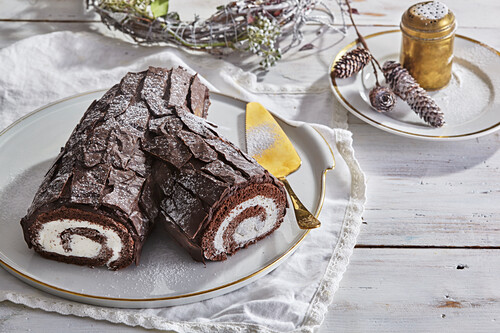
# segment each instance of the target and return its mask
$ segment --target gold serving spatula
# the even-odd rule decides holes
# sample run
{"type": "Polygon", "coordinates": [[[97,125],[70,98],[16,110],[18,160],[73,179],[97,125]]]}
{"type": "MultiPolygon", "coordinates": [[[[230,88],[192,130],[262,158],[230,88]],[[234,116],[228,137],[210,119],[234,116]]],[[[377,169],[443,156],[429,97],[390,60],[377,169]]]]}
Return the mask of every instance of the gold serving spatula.
{"type": "Polygon", "coordinates": [[[256,102],[247,103],[246,112],[246,133],[247,151],[249,155],[256,159],[259,164],[265,168],[282,182],[290,195],[295,212],[298,225],[301,229],[311,229],[319,227],[321,225],[320,221],[316,219],[302,203],[292,189],[286,177],[299,168],[301,164],[301,160],[292,144],[284,132],[271,114],[260,104],[256,102]]]}

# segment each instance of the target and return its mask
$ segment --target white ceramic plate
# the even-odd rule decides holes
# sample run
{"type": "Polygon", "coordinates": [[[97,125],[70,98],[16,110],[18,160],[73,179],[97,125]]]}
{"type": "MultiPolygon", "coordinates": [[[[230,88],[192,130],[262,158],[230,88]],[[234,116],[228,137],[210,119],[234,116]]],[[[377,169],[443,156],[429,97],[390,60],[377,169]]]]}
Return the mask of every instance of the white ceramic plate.
{"type": "MultiPolygon", "coordinates": [[[[103,95],[104,91],[97,91],[69,98],[40,109],[21,119],[0,134],[0,264],[15,276],[36,287],[53,294],[73,300],[96,305],[133,308],[156,307],[184,304],[218,296],[241,287],[268,273],[286,259],[297,248],[308,232],[298,228],[290,210],[282,226],[269,237],[239,252],[224,262],[209,262],[205,265],[195,261],[166,234],[158,225],[144,246],[139,267],[134,265],[119,271],[111,271],[104,268],[91,269],[44,259],[28,248],[24,241],[19,221],[24,216],[45,173],[90,103],[103,95]]],[[[324,198],[324,178],[326,170],[334,166],[332,150],[317,131],[307,125],[295,127],[280,121],[281,125],[294,144],[303,161],[301,168],[289,177],[290,183],[308,208],[319,214],[324,198]]],[[[212,93],[209,120],[218,125],[220,133],[245,149],[244,131],[246,103],[223,95],[212,93]]]]}
{"type": "MultiPolygon", "coordinates": [[[[347,79],[336,79],[330,80],[332,90],[340,102],[352,113],[359,118],[372,125],[388,132],[417,139],[447,141],[470,139],[496,131],[500,126],[500,67],[500,53],[492,48],[468,37],[456,35],[454,47],[454,61],[452,71],[452,79],[448,86],[438,91],[429,93],[437,102],[444,114],[446,125],[441,128],[433,128],[425,124],[408,106],[404,101],[398,99],[395,109],[388,113],[379,113],[370,106],[368,95],[375,83],[372,65],[367,66],[357,75],[347,79]]],[[[382,65],[386,60],[399,61],[399,56],[401,41],[401,34],[399,30],[391,30],[370,35],[365,37],[372,53],[382,65]]],[[[357,46],[354,42],[345,47],[334,59],[330,71],[335,63],[344,54],[357,46]]],[[[384,82],[383,76],[379,71],[379,78],[384,82]]]]}

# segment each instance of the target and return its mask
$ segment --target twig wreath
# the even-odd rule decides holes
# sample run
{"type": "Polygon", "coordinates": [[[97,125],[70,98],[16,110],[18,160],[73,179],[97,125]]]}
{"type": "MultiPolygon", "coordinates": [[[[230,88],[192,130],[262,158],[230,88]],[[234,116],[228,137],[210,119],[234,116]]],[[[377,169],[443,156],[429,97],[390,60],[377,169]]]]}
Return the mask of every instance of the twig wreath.
{"type": "Polygon", "coordinates": [[[223,53],[229,50],[237,50],[254,53],[263,58],[259,65],[265,68],[272,66],[281,58],[283,54],[302,43],[303,37],[302,26],[308,23],[318,23],[345,35],[347,30],[344,16],[345,10],[345,4],[340,0],[335,0],[341,11],[342,22],[334,27],[335,17],[332,11],[320,0],[239,0],[217,7],[217,11],[209,19],[201,20],[197,14],[192,22],[181,21],[178,13],[168,11],[169,0],[86,0],[88,8],[96,11],[108,28],[112,27],[129,35],[138,43],[143,44],[170,43],[190,49],[206,51],[212,53],[223,53]],[[281,48],[280,44],[287,37],[291,37],[287,46],[281,48]],[[313,15],[313,11],[320,11],[327,15],[317,16],[313,15]]]}

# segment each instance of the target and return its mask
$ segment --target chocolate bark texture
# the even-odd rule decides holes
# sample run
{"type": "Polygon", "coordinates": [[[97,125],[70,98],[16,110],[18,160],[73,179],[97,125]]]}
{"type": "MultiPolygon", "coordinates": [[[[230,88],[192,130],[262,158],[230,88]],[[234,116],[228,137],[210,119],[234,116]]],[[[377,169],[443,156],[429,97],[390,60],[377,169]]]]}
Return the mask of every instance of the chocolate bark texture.
{"type": "Polygon", "coordinates": [[[180,68],[168,69],[150,67],[147,71],[128,74],[99,100],[93,102],[82,118],[44,179],[27,214],[21,222],[26,242],[44,257],[69,263],[91,266],[107,266],[112,269],[125,268],[134,261],[138,264],[142,247],[155,221],[162,223],[173,238],[187,250],[195,260],[220,260],[272,233],[283,221],[287,205],[285,189],[279,181],[233,144],[219,136],[212,125],[204,120],[210,104],[208,90],[197,77],[180,68]]]}
{"type": "Polygon", "coordinates": [[[101,99],[92,103],[76,127],[45,177],[26,215],[21,222],[26,242],[44,257],[70,263],[92,266],[107,266],[112,269],[125,268],[133,262],[138,263],[142,247],[156,217],[160,200],[152,180],[152,164],[156,159],[142,149],[143,144],[151,138],[159,119],[165,118],[177,108],[181,108],[186,112],[206,116],[209,104],[208,89],[200,83],[198,77],[190,74],[180,67],[169,70],[151,67],[147,71],[127,74],[119,83],[106,92],[101,99]]]}
{"type": "Polygon", "coordinates": [[[177,107],[162,123],[156,131],[157,135],[143,145],[143,149],[155,159],[153,166],[153,182],[158,186],[156,190],[162,198],[159,207],[158,219],[165,227],[171,236],[188,251],[195,260],[225,260],[228,256],[269,235],[280,226],[286,213],[287,204],[286,193],[282,184],[266,170],[232,143],[219,136],[210,124],[189,112],[186,108],[177,107]]]}

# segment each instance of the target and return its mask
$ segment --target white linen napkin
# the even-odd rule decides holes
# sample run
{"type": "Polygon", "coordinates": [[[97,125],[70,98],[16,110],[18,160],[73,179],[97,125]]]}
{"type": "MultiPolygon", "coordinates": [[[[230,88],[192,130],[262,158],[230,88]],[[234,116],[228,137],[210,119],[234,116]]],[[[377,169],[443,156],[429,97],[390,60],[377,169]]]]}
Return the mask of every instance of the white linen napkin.
{"type": "Polygon", "coordinates": [[[320,325],[346,268],[359,231],[365,198],[365,178],[354,156],[351,134],[347,129],[346,111],[340,107],[328,89],[308,89],[307,83],[278,85],[258,81],[256,74],[246,72],[226,61],[207,55],[194,54],[173,48],[139,47],[121,41],[90,33],[56,32],[23,40],[0,51],[0,131],[20,117],[50,102],[82,92],[111,87],[127,72],[144,70],[149,66],[170,67],[180,65],[190,71],[200,72],[209,88],[245,100],[258,101],[285,119],[318,123],[315,128],[319,130],[335,150],[337,166],[335,170],[327,174],[326,198],[320,218],[323,222],[320,232],[312,231],[296,252],[274,271],[245,287],[231,293],[198,303],[166,308],[130,310],[100,307],[73,302],[44,293],[25,284],[4,270],[0,270],[0,301],[9,301],[48,311],[87,317],[135,326],[184,332],[252,332],[257,330],[265,332],[309,332],[320,325]]]}

